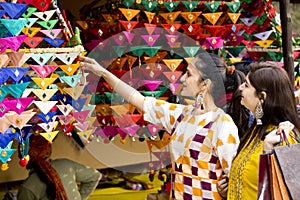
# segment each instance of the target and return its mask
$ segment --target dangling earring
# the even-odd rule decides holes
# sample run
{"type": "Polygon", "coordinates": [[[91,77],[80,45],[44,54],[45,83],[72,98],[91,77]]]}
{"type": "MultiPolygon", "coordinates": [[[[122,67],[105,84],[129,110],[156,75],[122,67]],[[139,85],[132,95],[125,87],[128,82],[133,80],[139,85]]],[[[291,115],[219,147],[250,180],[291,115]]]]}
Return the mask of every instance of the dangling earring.
{"type": "Polygon", "coordinates": [[[255,109],[255,116],[257,121],[257,125],[262,125],[262,123],[261,118],[262,118],[264,114],[261,101],[260,100],[255,109]]]}
{"type": "Polygon", "coordinates": [[[204,97],[202,93],[199,93],[196,98],[196,101],[194,105],[195,108],[201,108],[199,109],[204,110],[204,97]]]}

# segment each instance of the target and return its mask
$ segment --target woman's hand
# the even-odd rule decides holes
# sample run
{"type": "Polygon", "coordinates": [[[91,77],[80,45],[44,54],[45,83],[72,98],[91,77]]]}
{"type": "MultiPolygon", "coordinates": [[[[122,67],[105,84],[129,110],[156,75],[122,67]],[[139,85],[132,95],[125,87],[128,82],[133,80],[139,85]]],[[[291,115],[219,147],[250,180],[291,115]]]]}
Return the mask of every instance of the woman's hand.
{"type": "Polygon", "coordinates": [[[223,175],[222,179],[217,182],[217,189],[219,193],[221,196],[222,197],[225,199],[227,198],[228,184],[228,177],[224,175],[223,175]]]}
{"type": "Polygon", "coordinates": [[[283,138],[283,135],[281,134],[288,134],[293,130],[294,126],[291,122],[287,121],[280,123],[278,129],[276,130],[271,131],[265,138],[264,143],[264,151],[267,152],[271,152],[276,145],[281,142],[281,138],[283,138]]]}
{"type": "Polygon", "coordinates": [[[92,72],[97,75],[100,76],[104,75],[102,74],[107,70],[101,66],[98,62],[91,58],[87,57],[80,56],[79,59],[81,62],[81,67],[84,67],[82,68],[92,72]]]}

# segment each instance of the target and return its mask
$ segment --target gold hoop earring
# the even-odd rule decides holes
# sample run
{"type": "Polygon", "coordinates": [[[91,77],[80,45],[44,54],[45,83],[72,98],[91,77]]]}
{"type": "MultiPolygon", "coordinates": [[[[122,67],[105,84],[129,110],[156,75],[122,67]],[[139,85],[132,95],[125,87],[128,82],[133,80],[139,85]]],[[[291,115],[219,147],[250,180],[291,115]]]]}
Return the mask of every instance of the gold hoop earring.
{"type": "Polygon", "coordinates": [[[264,114],[262,105],[261,101],[259,101],[255,109],[255,116],[257,123],[257,125],[262,125],[262,123],[261,118],[262,118],[264,114]]]}

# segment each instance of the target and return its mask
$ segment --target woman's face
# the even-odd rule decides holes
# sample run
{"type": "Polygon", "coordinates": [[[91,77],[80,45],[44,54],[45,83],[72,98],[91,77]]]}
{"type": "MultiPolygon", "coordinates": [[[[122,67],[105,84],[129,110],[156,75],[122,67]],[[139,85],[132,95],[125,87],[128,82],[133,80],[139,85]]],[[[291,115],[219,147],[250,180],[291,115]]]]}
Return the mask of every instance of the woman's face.
{"type": "Polygon", "coordinates": [[[199,71],[194,65],[193,63],[190,63],[187,68],[187,70],[186,72],[180,79],[183,85],[183,87],[181,91],[181,95],[183,96],[187,96],[196,97],[200,90],[199,85],[200,87],[200,83],[201,75],[199,71]]]}
{"type": "Polygon", "coordinates": [[[259,101],[259,99],[257,95],[256,94],[256,90],[250,83],[248,75],[247,74],[245,82],[239,86],[239,90],[241,91],[241,104],[245,106],[247,108],[254,113],[255,111],[255,109],[259,101]]]}

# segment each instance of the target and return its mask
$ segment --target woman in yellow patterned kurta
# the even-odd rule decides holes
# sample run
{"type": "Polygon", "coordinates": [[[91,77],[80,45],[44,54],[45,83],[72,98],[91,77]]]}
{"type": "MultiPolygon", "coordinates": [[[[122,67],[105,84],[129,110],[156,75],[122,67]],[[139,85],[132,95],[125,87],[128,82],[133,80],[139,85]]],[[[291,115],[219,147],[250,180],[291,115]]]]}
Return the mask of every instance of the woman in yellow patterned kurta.
{"type": "MultiPolygon", "coordinates": [[[[260,62],[262,63],[253,63],[248,66],[250,71],[246,78],[246,82],[241,85],[239,89],[241,90],[242,96],[241,104],[254,113],[256,117],[256,121],[241,140],[237,155],[233,162],[230,173],[229,184],[227,199],[232,200],[250,200],[258,198],[258,185],[259,163],[260,155],[263,153],[270,153],[275,145],[286,145],[280,141],[281,135],[281,129],[290,130],[293,128],[284,127],[289,125],[280,124],[279,129],[277,130],[279,123],[285,121],[289,121],[294,124],[296,130],[300,130],[300,124],[298,119],[294,94],[294,88],[286,72],[278,66],[268,63],[260,62]]],[[[296,143],[295,137],[299,137],[294,132],[289,132],[287,139],[292,143],[296,143]]]]}
{"type": "Polygon", "coordinates": [[[171,155],[173,170],[172,179],[172,199],[222,199],[217,190],[216,185],[217,181],[220,180],[223,174],[229,177],[229,172],[233,157],[235,157],[239,141],[237,128],[230,116],[217,106],[220,101],[225,94],[224,85],[225,75],[226,69],[223,61],[217,56],[203,51],[196,55],[195,59],[189,63],[186,73],[180,79],[183,86],[181,93],[182,96],[187,96],[196,98],[195,106],[175,104],[149,97],[144,97],[137,91],[123,82],[106,70],[101,67],[95,60],[87,58],[81,58],[83,62],[82,66],[98,75],[102,75],[114,90],[121,95],[124,99],[144,112],[144,119],[152,123],[159,125],[172,134],[171,149],[171,155]]]}

